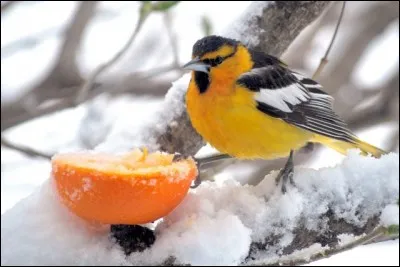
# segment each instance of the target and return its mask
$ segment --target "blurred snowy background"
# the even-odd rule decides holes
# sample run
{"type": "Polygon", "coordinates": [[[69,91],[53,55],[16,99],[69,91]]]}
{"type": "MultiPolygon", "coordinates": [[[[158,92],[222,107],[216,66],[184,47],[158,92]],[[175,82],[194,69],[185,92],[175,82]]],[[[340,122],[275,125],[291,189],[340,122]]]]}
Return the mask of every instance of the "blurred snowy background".
{"type": "MultiPolygon", "coordinates": [[[[222,32],[251,3],[243,1],[225,3],[221,1],[204,2],[198,1],[182,2],[164,12],[152,13],[144,23],[137,37],[121,59],[96,79],[94,88],[88,92],[88,100],[75,106],[75,99],[83,83],[98,66],[111,59],[125,44],[132,34],[138,20],[140,2],[76,1],[59,2],[55,1],[1,1],[1,127],[2,131],[1,184],[1,210],[2,214],[22,198],[26,197],[48,177],[50,166],[48,159],[30,154],[30,149],[48,156],[61,151],[93,148],[104,140],[107,135],[131,127],[137,127],[150,118],[172,83],[183,74],[177,67],[190,59],[192,46],[195,41],[207,34],[222,32]],[[13,145],[26,152],[17,151],[13,145]]],[[[337,38],[329,56],[329,62],[318,79],[329,93],[335,97],[335,109],[361,138],[386,150],[399,152],[399,2],[348,2],[337,38]]],[[[316,21],[304,30],[281,58],[290,65],[311,77],[330,43],[342,3],[336,2],[316,21]]],[[[279,166],[256,161],[243,163],[228,167],[224,173],[243,182],[252,182],[249,177],[261,177],[279,166]]],[[[317,147],[312,154],[298,160],[296,164],[314,167],[332,166],[344,158],[332,150],[317,147]]],[[[399,264],[398,252],[393,259],[386,264],[399,264]]],[[[206,147],[198,153],[208,153],[212,148],[206,147]]],[[[398,240],[390,247],[398,250],[398,240]]],[[[372,263],[371,258],[363,264],[372,263]]]]}

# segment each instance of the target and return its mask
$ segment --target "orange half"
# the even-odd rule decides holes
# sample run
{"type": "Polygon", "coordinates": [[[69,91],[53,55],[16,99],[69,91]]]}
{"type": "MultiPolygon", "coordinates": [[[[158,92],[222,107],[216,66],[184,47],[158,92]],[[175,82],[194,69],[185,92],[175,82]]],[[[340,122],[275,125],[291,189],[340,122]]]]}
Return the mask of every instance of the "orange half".
{"type": "Polygon", "coordinates": [[[149,154],[137,149],[130,153],[118,156],[104,153],[68,153],[55,155],[52,159],[52,176],[55,181],[58,194],[63,202],[73,213],[86,220],[109,224],[141,224],[148,223],[163,217],[173,210],[185,197],[193,180],[197,175],[197,168],[193,159],[189,158],[173,161],[174,154],[159,152],[149,154]]]}

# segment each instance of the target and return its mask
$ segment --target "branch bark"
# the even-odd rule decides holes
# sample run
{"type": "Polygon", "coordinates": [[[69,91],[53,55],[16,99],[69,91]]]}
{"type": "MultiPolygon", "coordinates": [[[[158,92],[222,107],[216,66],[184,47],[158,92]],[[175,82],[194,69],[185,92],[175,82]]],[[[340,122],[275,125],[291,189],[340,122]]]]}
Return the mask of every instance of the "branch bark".
{"type": "Polygon", "coordinates": [[[279,57],[289,46],[299,33],[318,17],[325,9],[329,5],[330,1],[276,1],[275,4],[270,5],[266,8],[263,11],[262,17],[257,18],[259,35],[259,42],[254,48],[279,57]]]}
{"type": "MultiPolygon", "coordinates": [[[[80,74],[76,61],[80,46],[86,29],[91,19],[95,13],[96,8],[99,3],[98,1],[81,1],[77,9],[77,11],[70,25],[65,31],[64,40],[56,62],[54,67],[46,79],[39,84],[35,89],[43,91],[49,91],[49,94],[58,94],[59,89],[78,86],[84,81],[80,74]],[[54,90],[54,88],[59,88],[58,90],[54,90]]],[[[37,94],[36,98],[39,103],[43,102],[44,100],[48,99],[48,96],[43,94],[37,94]]]]}
{"type": "Polygon", "coordinates": [[[369,243],[374,240],[384,235],[385,228],[381,226],[378,227],[367,235],[358,239],[355,241],[341,247],[333,248],[325,250],[323,253],[318,253],[311,256],[308,260],[302,259],[283,261],[276,262],[272,264],[268,264],[265,266],[277,266],[275,265],[284,266],[293,266],[303,264],[310,262],[319,260],[325,258],[327,258],[345,251],[355,248],[355,247],[369,243]]]}

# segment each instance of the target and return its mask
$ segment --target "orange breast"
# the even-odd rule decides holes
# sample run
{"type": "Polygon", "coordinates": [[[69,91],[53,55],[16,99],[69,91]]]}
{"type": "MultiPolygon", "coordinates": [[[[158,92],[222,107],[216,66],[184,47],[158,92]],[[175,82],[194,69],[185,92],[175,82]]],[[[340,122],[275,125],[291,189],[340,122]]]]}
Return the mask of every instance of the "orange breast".
{"type": "Polygon", "coordinates": [[[268,159],[287,156],[291,149],[297,149],[304,145],[313,135],[309,132],[289,124],[279,119],[268,116],[257,109],[251,92],[244,88],[238,87],[232,88],[218,88],[223,85],[216,83],[212,83],[206,93],[200,94],[193,80],[188,89],[186,97],[187,110],[193,126],[205,140],[222,153],[227,153],[236,157],[249,159],[260,158],[268,159]],[[223,95],[217,92],[226,92],[231,89],[233,93],[223,95]]]}

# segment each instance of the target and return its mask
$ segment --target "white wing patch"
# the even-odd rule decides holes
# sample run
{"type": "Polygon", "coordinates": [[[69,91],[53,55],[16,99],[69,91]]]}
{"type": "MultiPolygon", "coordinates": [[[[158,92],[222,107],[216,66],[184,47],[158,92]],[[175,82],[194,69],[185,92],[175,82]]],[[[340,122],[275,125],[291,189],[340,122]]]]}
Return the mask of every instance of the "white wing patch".
{"type": "Polygon", "coordinates": [[[255,101],[261,102],[278,109],[291,114],[292,110],[288,104],[294,106],[306,101],[308,101],[311,97],[309,93],[297,83],[295,83],[285,87],[278,89],[260,89],[260,92],[255,94],[255,101]]]}
{"type": "Polygon", "coordinates": [[[239,80],[239,84],[243,84],[252,91],[255,92],[254,98],[257,103],[257,109],[264,113],[283,120],[289,123],[312,132],[347,142],[353,142],[355,137],[347,127],[347,125],[333,110],[333,97],[322,90],[322,86],[317,82],[298,73],[276,66],[271,66],[255,69],[243,75],[239,80]]]}
{"type": "Polygon", "coordinates": [[[318,83],[306,77],[301,74],[296,72],[292,72],[292,76],[293,75],[308,89],[316,88],[317,89],[322,89],[322,86],[318,83]]]}

